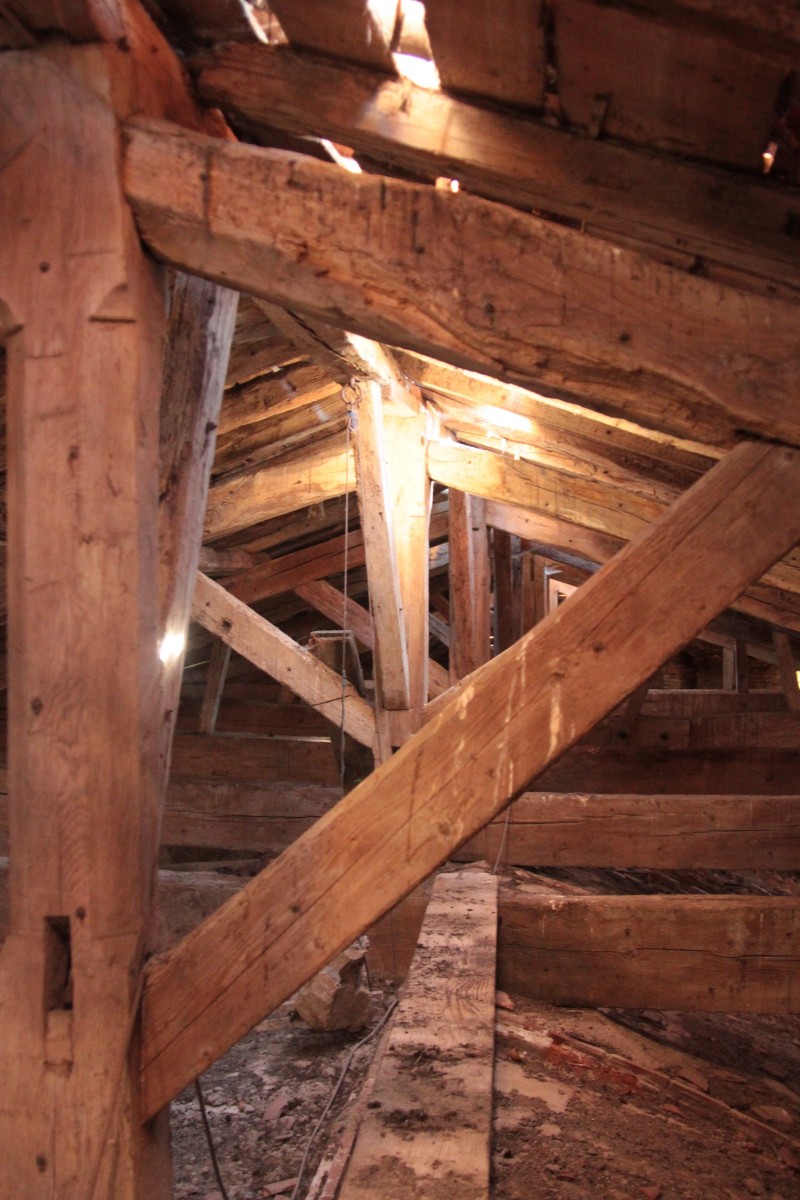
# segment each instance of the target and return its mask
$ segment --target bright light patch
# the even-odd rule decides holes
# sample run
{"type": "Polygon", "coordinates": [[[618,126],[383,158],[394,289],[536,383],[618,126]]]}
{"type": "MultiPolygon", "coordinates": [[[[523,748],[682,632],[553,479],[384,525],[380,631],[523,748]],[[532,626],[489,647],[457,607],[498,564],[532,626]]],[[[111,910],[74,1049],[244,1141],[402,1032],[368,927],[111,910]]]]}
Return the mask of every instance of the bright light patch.
{"type": "Polygon", "coordinates": [[[495,428],[522,433],[530,433],[533,429],[532,422],[523,415],[490,405],[484,405],[478,410],[481,417],[487,424],[495,428]]]}
{"type": "Polygon", "coordinates": [[[417,56],[399,53],[394,53],[392,57],[396,68],[399,75],[419,87],[429,90],[440,90],[440,79],[438,71],[434,62],[417,56]]]}
{"type": "Polygon", "coordinates": [[[328,139],[320,139],[321,143],[328,153],[333,161],[342,168],[352,174],[358,174],[363,173],[360,165],[355,158],[344,154],[328,139]]]}
{"type": "Polygon", "coordinates": [[[159,645],[158,653],[160,661],[166,665],[177,660],[183,652],[186,644],[186,639],[185,634],[181,631],[173,631],[165,634],[159,645]]]}
{"type": "Polygon", "coordinates": [[[777,142],[771,141],[762,154],[762,168],[764,174],[769,174],[774,163],[778,147],[777,142]]]}

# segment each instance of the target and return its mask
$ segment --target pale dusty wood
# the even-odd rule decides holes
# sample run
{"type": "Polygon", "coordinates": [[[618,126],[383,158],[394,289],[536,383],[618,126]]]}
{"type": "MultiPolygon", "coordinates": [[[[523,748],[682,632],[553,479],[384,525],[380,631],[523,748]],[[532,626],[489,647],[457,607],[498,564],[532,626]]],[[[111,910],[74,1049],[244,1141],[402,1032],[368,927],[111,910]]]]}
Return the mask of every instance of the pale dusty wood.
{"type": "Polygon", "coordinates": [[[211,655],[207,669],[205,689],[198,722],[198,733],[211,735],[214,731],[227,673],[231,650],[230,646],[220,639],[214,639],[211,650],[211,655]]]}
{"type": "Polygon", "coordinates": [[[395,535],[395,551],[408,657],[409,699],[414,718],[413,729],[417,729],[437,666],[428,656],[429,539],[431,528],[432,484],[427,472],[425,445],[430,423],[425,413],[415,414],[396,407],[391,411],[384,406],[384,429],[390,470],[389,477],[395,535]]]}
{"type": "Polygon", "coordinates": [[[669,433],[726,445],[747,431],[792,441],[800,439],[796,319],[794,305],[729,288],[673,269],[563,226],[470,196],[364,175],[356,177],[314,160],[206,139],[162,124],[138,120],[127,125],[126,188],[143,236],[156,254],[197,272],[335,323],[346,312],[349,329],[512,382],[550,390],[669,433]],[[695,332],[703,327],[702,347],[695,332]]]}
{"type": "MultiPolygon", "coordinates": [[[[696,255],[712,265],[718,262],[796,287],[797,248],[787,244],[785,228],[789,192],[753,175],[736,175],[711,166],[642,153],[631,146],[582,136],[414,86],[407,81],[380,80],[375,74],[268,47],[220,46],[207,58],[198,81],[203,96],[256,124],[329,137],[379,158],[424,174],[456,177],[472,192],[524,208],[556,212],[583,223],[589,231],[612,240],[622,235],[686,265],[696,255]]],[[[758,279],[745,276],[742,283],[758,286],[758,279]]],[[[774,6],[760,6],[761,14],[774,6]]]]}
{"type": "Polygon", "coordinates": [[[379,385],[371,382],[359,385],[355,413],[354,440],[359,509],[369,583],[370,607],[374,629],[376,696],[378,709],[408,709],[410,705],[408,655],[402,596],[395,549],[397,540],[394,524],[394,509],[390,487],[390,471],[384,437],[382,400],[379,385]]]}
{"type": "Polygon", "coordinates": [[[772,635],[783,689],[788,709],[794,712],[800,711],[800,687],[798,680],[795,663],[795,658],[790,639],[788,634],[782,631],[774,630],[772,635]]]}
{"type": "Polygon", "coordinates": [[[541,17],[541,0],[446,0],[428,0],[425,6],[426,25],[443,89],[486,96],[491,99],[530,109],[540,109],[544,100],[545,68],[544,28],[541,17]]]}
{"type": "Polygon", "coordinates": [[[291,690],[336,724],[343,723],[346,732],[364,745],[371,746],[374,736],[374,715],[369,706],[348,683],[344,688],[339,676],[277,628],[212,580],[198,572],[192,607],[193,619],[228,644],[231,648],[291,690]]]}
{"type": "Polygon", "coordinates": [[[269,465],[255,473],[245,474],[214,485],[210,488],[205,521],[205,540],[212,540],[261,522],[340,495],[356,486],[352,452],[347,452],[342,434],[321,443],[311,451],[306,450],[269,465]]]}
{"type": "Polygon", "coordinates": [[[130,1043],[151,919],[162,774],[159,751],[165,717],[157,639],[160,616],[158,545],[158,408],[165,317],[163,282],[140,250],[118,176],[118,122],[107,101],[115,74],[122,90],[130,81],[125,55],[96,48],[60,48],[56,63],[32,52],[4,53],[0,75],[0,141],[4,148],[0,190],[0,326],[8,357],[9,772],[11,841],[10,931],[0,964],[2,1094],[0,1098],[0,1195],[40,1197],[92,1196],[93,1200],[164,1200],[172,1185],[165,1123],[139,1129],[139,1082],[130,1043]]]}
{"type": "Polygon", "coordinates": [[[786,499],[796,494],[800,465],[797,452],[768,444],[747,444],[735,450],[563,606],[507,651],[474,673],[439,714],[229,904],[166,957],[151,966],[144,1002],[142,1067],[148,1112],[155,1110],[425,876],[455,848],[500,811],[511,796],[560,755],[724,607],[746,584],[800,538],[800,514],[786,499]],[[708,571],[709,551],[724,542],[725,552],[708,571]],[[295,953],[299,941],[308,948],[302,958],[295,953]]]}
{"type": "Polygon", "coordinates": [[[488,1200],[494,1047],[495,958],[497,939],[497,878],[486,872],[469,871],[439,876],[434,883],[411,968],[392,1022],[373,1090],[373,1100],[363,1116],[351,1158],[338,1195],[341,1200],[361,1200],[397,1195],[401,1186],[419,1200],[437,1200],[445,1187],[448,1193],[481,1200],[488,1200]]]}
{"type": "Polygon", "coordinates": [[[744,870],[800,870],[800,797],[796,795],[773,796],[745,795],[620,795],[526,792],[510,806],[509,822],[506,830],[504,814],[453,854],[456,861],[483,859],[494,862],[503,844],[502,863],[518,866],[744,870]]]}
{"type": "Polygon", "coordinates": [[[300,361],[288,364],[282,369],[246,381],[227,390],[219,417],[218,431],[220,436],[272,417],[283,416],[305,406],[338,394],[341,389],[319,366],[300,361]]]}
{"type": "Polygon", "coordinates": [[[398,0],[339,0],[335,6],[324,0],[276,0],[271,5],[290,43],[335,57],[368,64],[393,72],[394,68],[390,50],[399,8],[398,0]]]}
{"type": "Polygon", "coordinates": [[[522,886],[516,894],[502,896],[498,952],[498,984],[503,989],[559,1004],[590,1007],[650,1008],[696,1011],[795,1013],[800,1009],[800,907],[794,898],[723,896],[624,896],[563,897],[528,894],[522,886]]]}

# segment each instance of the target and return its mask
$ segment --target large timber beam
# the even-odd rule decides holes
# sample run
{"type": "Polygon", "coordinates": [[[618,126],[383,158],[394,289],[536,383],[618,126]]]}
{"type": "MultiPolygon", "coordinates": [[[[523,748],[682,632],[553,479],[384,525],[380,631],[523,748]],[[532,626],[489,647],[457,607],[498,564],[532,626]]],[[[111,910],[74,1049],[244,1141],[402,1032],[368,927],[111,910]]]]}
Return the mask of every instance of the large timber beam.
{"type": "Polygon", "coordinates": [[[787,502],[800,484],[800,453],[783,447],[748,443],[734,451],[572,598],[511,648],[476,671],[436,717],[218,913],[151,968],[144,998],[142,1064],[147,1112],[155,1112],[247,1030],[434,869],[453,850],[499,812],[510,798],[634,689],[800,537],[800,506],[787,502]]]}
{"type": "Polygon", "coordinates": [[[787,235],[786,220],[795,196],[771,182],[665,156],[657,157],[616,141],[576,135],[526,117],[485,109],[466,99],[415,86],[407,80],[385,80],[370,72],[273,47],[226,46],[217,47],[203,62],[198,82],[202,96],[252,125],[332,138],[378,159],[430,176],[452,176],[473,193],[524,208],[558,213],[578,221],[592,234],[638,242],[687,265],[696,257],[781,282],[796,290],[798,256],[787,235]]]}
{"type": "Polygon", "coordinates": [[[343,685],[339,675],[301,647],[280,630],[233,596],[213,580],[198,572],[192,607],[192,617],[238,653],[294,692],[335,724],[342,724],[346,733],[365,746],[372,747],[375,731],[374,713],[350,684],[343,685]]]}
{"type": "Polygon", "coordinates": [[[155,254],[184,268],[361,333],[512,382],[552,391],[673,434],[728,446],[746,432],[800,443],[800,372],[795,305],[718,285],[560,225],[473,197],[373,176],[354,176],[314,159],[204,138],[161,123],[138,120],[127,125],[126,188],[143,236],[155,254]]]}

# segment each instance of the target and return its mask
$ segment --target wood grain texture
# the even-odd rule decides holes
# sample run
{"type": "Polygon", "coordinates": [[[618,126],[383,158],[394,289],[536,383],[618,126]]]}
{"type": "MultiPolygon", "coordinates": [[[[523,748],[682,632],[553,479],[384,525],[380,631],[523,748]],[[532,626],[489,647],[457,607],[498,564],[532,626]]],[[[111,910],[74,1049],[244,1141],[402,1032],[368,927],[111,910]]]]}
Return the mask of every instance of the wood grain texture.
{"type": "MultiPolygon", "coordinates": [[[[710,165],[643,153],[634,147],[602,138],[592,139],[458,98],[327,62],[281,48],[220,46],[205,60],[199,78],[200,94],[250,123],[332,138],[378,159],[427,175],[456,177],[468,191],[522,208],[556,212],[582,223],[588,232],[613,240],[620,237],[687,267],[699,256],[713,273],[715,262],[739,271],[742,285],[763,287],[770,278],[796,293],[798,249],[786,235],[787,211],[796,207],[795,191],[748,174],[735,175],[710,165]]],[[[748,40],[752,45],[753,25],[748,27],[748,40]]]]}
{"type": "Polygon", "coordinates": [[[335,7],[325,0],[276,0],[271,6],[290,43],[334,57],[368,64],[394,73],[394,66],[390,51],[399,9],[398,0],[339,0],[335,7]]]}
{"type": "Polygon", "coordinates": [[[344,730],[364,746],[372,746],[376,720],[370,707],[350,684],[343,685],[339,675],[269,622],[257,614],[215,582],[198,572],[192,607],[193,618],[248,660],[294,692],[335,724],[343,723],[344,730]]]}
{"type": "Polygon", "coordinates": [[[340,1200],[371,1200],[378,1196],[412,1195],[419,1200],[435,1200],[446,1191],[473,1200],[488,1200],[494,1051],[495,958],[497,939],[497,878],[475,871],[441,875],[435,880],[411,968],[385,1041],[370,1104],[365,1112],[339,1194],[340,1200]]]}
{"type": "Polygon", "coordinates": [[[528,109],[541,109],[544,98],[545,76],[545,39],[540,0],[458,0],[426,0],[425,21],[434,58],[444,90],[481,95],[490,99],[528,109]]]}
{"type": "Polygon", "coordinates": [[[142,1068],[148,1111],[157,1111],[165,1101],[423,878],[455,848],[490,820],[527,781],[540,773],[723,608],[745,585],[800,538],[800,512],[786,502],[800,479],[800,456],[787,448],[750,443],[736,449],[563,606],[502,655],[475,671],[435,718],[227,905],[165,958],[152,965],[144,999],[142,1068]],[[727,549],[713,573],[706,570],[709,550],[723,539],[727,549]],[[308,948],[301,961],[295,950],[299,942],[308,948]]]}
{"type": "Polygon", "coordinates": [[[502,849],[502,863],[519,866],[747,870],[800,870],[800,796],[610,795],[528,792],[511,804],[507,830],[504,817],[497,819],[452,855],[457,862],[484,859],[493,863],[502,849]]]}
{"type": "Polygon", "coordinates": [[[517,894],[503,896],[498,952],[498,984],[507,990],[558,1004],[590,1007],[657,1008],[685,1011],[795,1013],[800,1009],[800,908],[794,898],[635,896],[556,897],[527,894],[522,887],[517,894]]]}
{"type": "Polygon", "coordinates": [[[562,226],[472,197],[367,175],[353,176],[315,160],[205,139],[162,124],[137,120],[127,126],[126,189],[144,239],[158,256],[199,273],[364,334],[511,382],[551,391],[666,432],[727,446],[747,432],[800,441],[796,317],[793,305],[735,290],[683,273],[562,226]]]}

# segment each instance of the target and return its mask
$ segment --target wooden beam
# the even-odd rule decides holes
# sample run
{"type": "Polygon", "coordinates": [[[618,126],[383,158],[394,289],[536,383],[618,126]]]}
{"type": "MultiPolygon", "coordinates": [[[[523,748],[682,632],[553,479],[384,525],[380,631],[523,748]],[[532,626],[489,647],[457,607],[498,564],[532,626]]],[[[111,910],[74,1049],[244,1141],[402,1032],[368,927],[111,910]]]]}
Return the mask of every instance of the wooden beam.
{"type": "Polygon", "coordinates": [[[258,523],[346,493],[349,488],[355,488],[355,472],[351,453],[347,452],[344,435],[338,435],[321,442],[311,451],[305,449],[251,473],[241,475],[213,485],[210,490],[205,520],[205,540],[210,541],[241,530],[258,523]]]}
{"type": "Polygon", "coordinates": [[[364,540],[370,596],[370,606],[375,633],[375,673],[378,708],[407,710],[410,706],[408,653],[401,591],[395,547],[396,543],[386,450],[384,444],[382,399],[379,386],[373,383],[359,384],[359,398],[355,406],[355,454],[361,527],[364,540]]]}
{"type": "Polygon", "coordinates": [[[336,724],[343,723],[346,732],[363,745],[372,746],[375,730],[374,713],[350,684],[343,687],[339,676],[277,628],[257,614],[215,582],[198,572],[192,608],[193,619],[228,644],[234,650],[299,696],[336,724]]]}
{"type": "Polygon", "coordinates": [[[783,690],[788,708],[794,712],[800,711],[800,692],[794,654],[789,635],[782,631],[774,630],[772,636],[783,690]]]}
{"type": "Polygon", "coordinates": [[[491,530],[493,554],[495,611],[495,632],[497,652],[501,652],[509,647],[516,638],[514,615],[514,579],[511,535],[502,530],[496,528],[491,530]]]}
{"type": "Polygon", "coordinates": [[[795,305],[720,286],[534,216],[515,212],[474,197],[366,175],[356,177],[319,161],[206,139],[163,124],[137,120],[127,125],[126,188],[143,236],[157,255],[203,275],[336,323],[346,311],[351,330],[500,378],[567,396],[666,432],[727,446],[746,432],[800,441],[795,305]],[[713,347],[738,347],[734,365],[726,352],[713,347]],[[695,333],[700,326],[706,331],[701,347],[695,333]]]}
{"type": "Polygon", "coordinates": [[[340,0],[333,10],[327,0],[276,0],[271,6],[291,44],[333,57],[366,64],[394,73],[391,49],[399,7],[398,0],[340,0]]]}
{"type": "Polygon", "coordinates": [[[485,517],[485,506],[480,500],[452,488],[449,492],[449,527],[450,619],[449,626],[451,643],[450,652],[451,676],[454,682],[468,675],[489,658],[490,614],[488,539],[485,517]]]}
{"type": "Polygon", "coordinates": [[[131,86],[130,56],[114,49],[61,47],[51,58],[29,51],[3,53],[0,71],[0,140],[4,148],[0,183],[0,329],[8,357],[9,764],[11,840],[10,931],[0,959],[1,1067],[4,1083],[0,1100],[0,1195],[92,1197],[96,1200],[165,1200],[171,1188],[167,1125],[140,1128],[139,1081],[131,1044],[150,929],[163,772],[164,678],[156,646],[162,609],[158,556],[158,414],[165,318],[163,281],[141,251],[119,181],[117,117],[106,101],[131,86]]]}
{"type": "Polygon", "coordinates": [[[432,1200],[443,1193],[488,1200],[489,1191],[495,1004],[495,962],[497,938],[497,878],[486,873],[472,871],[438,876],[434,883],[411,968],[386,1039],[371,1098],[360,1124],[356,1144],[337,1197],[341,1200],[367,1200],[397,1194],[397,1179],[400,1174],[417,1200],[432,1200]],[[420,1111],[432,1114],[448,1112],[446,1127],[436,1120],[420,1119],[420,1111]],[[424,1061],[424,1073],[412,1068],[424,1061]]]}
{"type": "Polygon", "coordinates": [[[461,0],[426,0],[425,19],[434,60],[438,69],[442,86],[447,91],[481,95],[493,100],[523,108],[540,110],[543,105],[546,73],[545,34],[541,0],[525,0],[521,3],[506,4],[500,9],[490,0],[473,0],[466,4],[461,0]]]}
{"type": "Polygon", "coordinates": [[[796,1013],[800,1005],[800,907],[794,898],[734,896],[618,896],[564,897],[530,894],[521,888],[517,894],[503,896],[498,956],[498,986],[556,1004],[583,1007],[653,1008],[688,1011],[796,1013]]]}
{"type": "Polygon", "coordinates": [[[793,193],[750,174],[734,175],[712,166],[644,153],[629,145],[553,127],[528,114],[523,118],[402,81],[382,80],[373,74],[279,48],[219,46],[206,58],[198,80],[202,96],[250,124],[331,138],[378,159],[431,177],[454,177],[470,192],[529,210],[555,212],[579,222],[588,233],[654,250],[677,265],[718,264],[796,288],[797,250],[786,243],[786,215],[793,193]],[[674,203],[675,194],[683,198],[679,208],[674,203]]]}
{"type": "Polygon", "coordinates": [[[260,736],[229,734],[204,735],[189,733],[176,733],[173,747],[172,778],[186,777],[241,781],[257,784],[277,781],[320,784],[333,787],[338,781],[331,746],[320,730],[309,736],[292,738],[284,731],[283,736],[260,736]]]}
{"type": "Polygon", "coordinates": [[[738,791],[753,794],[787,794],[796,788],[800,757],[797,750],[762,750],[754,749],[717,751],[684,749],[610,749],[607,745],[572,749],[558,762],[543,772],[536,782],[538,788],[555,792],[583,791],[597,793],[731,794],[738,791]]]}
{"type": "Polygon", "coordinates": [[[206,675],[206,683],[198,723],[198,733],[211,735],[214,731],[230,658],[231,649],[229,645],[220,639],[214,639],[206,675]]]}
{"type": "MultiPolygon", "coordinates": [[[[549,555],[577,566],[584,566],[607,562],[626,544],[624,539],[584,527],[561,518],[498,501],[487,501],[487,521],[489,525],[530,540],[549,555]]],[[[753,584],[729,606],[736,612],[741,612],[800,633],[800,606],[797,595],[786,590],[760,584],[753,584]]]]}
{"type": "Polygon", "coordinates": [[[527,781],[540,773],[715,615],[745,586],[800,537],[800,514],[787,502],[800,480],[800,454],[772,444],[747,444],[735,450],[563,606],[512,647],[472,675],[439,714],[211,920],[151,968],[144,1001],[142,1064],[148,1111],[154,1111],[423,878],[455,848],[490,820],[527,781]],[[724,540],[726,553],[713,572],[706,570],[709,549],[724,540]]]}
{"type": "Polygon", "coordinates": [[[505,815],[491,823],[452,855],[458,862],[482,858],[494,863],[502,846],[504,864],[531,867],[561,867],[745,870],[798,870],[800,862],[800,796],[718,795],[617,795],[526,792],[510,806],[507,827],[505,815]]]}

